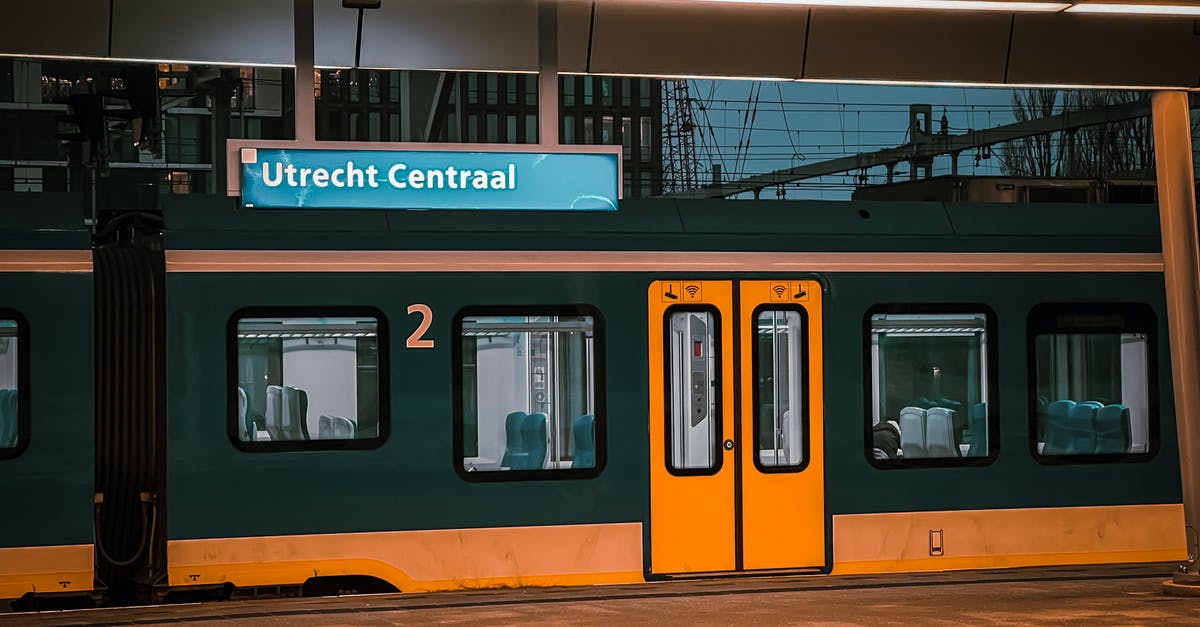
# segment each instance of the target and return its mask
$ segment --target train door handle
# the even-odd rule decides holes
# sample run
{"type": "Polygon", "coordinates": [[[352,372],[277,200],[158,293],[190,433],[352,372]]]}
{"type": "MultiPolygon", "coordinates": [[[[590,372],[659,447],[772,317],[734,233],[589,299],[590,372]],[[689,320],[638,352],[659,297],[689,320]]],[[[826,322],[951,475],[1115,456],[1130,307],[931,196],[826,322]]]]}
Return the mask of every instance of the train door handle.
{"type": "Polygon", "coordinates": [[[723,443],[724,449],[728,451],[733,450],[735,445],[733,439],[726,439],[723,443]]]}

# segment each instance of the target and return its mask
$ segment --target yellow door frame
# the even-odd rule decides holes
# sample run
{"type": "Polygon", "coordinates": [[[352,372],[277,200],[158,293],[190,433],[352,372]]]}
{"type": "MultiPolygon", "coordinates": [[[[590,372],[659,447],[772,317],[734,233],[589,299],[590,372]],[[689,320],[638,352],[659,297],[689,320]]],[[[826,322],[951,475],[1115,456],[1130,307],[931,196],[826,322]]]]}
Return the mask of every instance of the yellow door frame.
{"type": "Polygon", "coordinates": [[[650,573],[677,574],[819,567],[826,565],[823,453],[822,289],[814,280],[732,281],[655,280],[648,288],[650,485],[650,573]],[[701,474],[671,472],[667,462],[668,380],[666,314],[673,310],[703,309],[717,313],[719,386],[720,464],[714,471],[701,474]],[[755,314],[759,309],[772,307],[803,311],[807,362],[804,400],[807,418],[804,423],[805,453],[802,467],[781,472],[764,472],[755,464],[754,425],[754,378],[755,314]]]}

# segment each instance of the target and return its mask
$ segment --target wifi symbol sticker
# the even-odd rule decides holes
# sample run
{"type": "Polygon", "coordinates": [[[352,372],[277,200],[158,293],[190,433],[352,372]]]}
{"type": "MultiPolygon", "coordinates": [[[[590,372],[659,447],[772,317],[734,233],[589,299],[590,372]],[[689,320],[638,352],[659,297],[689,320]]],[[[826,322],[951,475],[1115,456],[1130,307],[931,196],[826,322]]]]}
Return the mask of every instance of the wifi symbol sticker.
{"type": "Polygon", "coordinates": [[[702,301],[702,289],[700,283],[685,283],[682,288],[684,295],[684,300],[690,302],[702,301]]]}
{"type": "Polygon", "coordinates": [[[789,301],[789,287],[787,283],[779,282],[777,283],[772,283],[770,290],[771,290],[771,301],[789,301]]]}

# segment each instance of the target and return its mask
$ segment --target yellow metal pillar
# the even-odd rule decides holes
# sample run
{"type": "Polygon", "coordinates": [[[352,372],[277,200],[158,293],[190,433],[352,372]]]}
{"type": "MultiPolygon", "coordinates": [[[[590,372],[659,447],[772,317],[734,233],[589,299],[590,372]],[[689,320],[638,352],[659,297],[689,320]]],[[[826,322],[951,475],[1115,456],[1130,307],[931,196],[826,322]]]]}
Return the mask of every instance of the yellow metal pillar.
{"type": "Polygon", "coordinates": [[[1160,91],[1152,95],[1152,113],[1158,196],[1175,407],[1182,485],[1188,558],[1176,574],[1174,584],[1200,584],[1198,565],[1200,514],[1200,417],[1200,251],[1197,240],[1197,219],[1188,93],[1180,91],[1160,91]]]}
{"type": "Polygon", "coordinates": [[[559,144],[559,106],[558,47],[558,0],[540,0],[538,7],[538,73],[539,101],[538,105],[539,125],[539,143],[545,150],[551,150],[559,144]]]}

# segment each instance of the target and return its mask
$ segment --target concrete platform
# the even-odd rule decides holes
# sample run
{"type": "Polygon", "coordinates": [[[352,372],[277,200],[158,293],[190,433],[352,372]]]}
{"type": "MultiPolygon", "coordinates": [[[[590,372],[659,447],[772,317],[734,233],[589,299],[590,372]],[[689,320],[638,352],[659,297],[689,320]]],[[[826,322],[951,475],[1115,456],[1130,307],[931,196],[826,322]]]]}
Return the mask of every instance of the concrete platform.
{"type": "Polygon", "coordinates": [[[1119,625],[1200,624],[1200,599],[1165,596],[1162,582],[1170,576],[1172,563],[864,576],[780,576],[679,580],[633,585],[477,591],[428,594],[391,594],[339,597],[240,601],[0,615],[0,625],[135,625],[181,623],[193,625],[497,625],[731,625],[910,625],[1005,624],[1038,625],[1119,625]]]}

